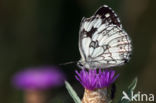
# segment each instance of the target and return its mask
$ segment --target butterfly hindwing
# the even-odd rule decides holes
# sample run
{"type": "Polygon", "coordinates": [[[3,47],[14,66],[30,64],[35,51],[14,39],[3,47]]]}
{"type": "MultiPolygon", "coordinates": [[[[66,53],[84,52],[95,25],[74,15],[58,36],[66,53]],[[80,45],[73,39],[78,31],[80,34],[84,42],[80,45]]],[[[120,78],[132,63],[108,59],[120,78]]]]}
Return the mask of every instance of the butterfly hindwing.
{"type": "Polygon", "coordinates": [[[121,65],[122,63],[123,65],[125,61],[129,60],[129,57],[131,49],[131,41],[127,33],[122,29],[122,24],[121,26],[120,21],[117,16],[112,9],[105,5],[101,7],[100,7],[92,17],[88,18],[83,18],[80,26],[79,39],[79,48],[81,56],[81,61],[88,65],[87,67],[96,68],[103,68],[121,65]]]}

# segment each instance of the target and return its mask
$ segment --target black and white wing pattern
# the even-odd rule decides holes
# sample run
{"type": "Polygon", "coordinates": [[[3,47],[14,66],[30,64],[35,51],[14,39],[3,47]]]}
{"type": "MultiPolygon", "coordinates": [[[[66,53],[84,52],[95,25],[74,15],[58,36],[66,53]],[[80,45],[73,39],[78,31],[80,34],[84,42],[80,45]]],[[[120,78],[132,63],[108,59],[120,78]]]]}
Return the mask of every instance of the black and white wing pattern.
{"type": "Polygon", "coordinates": [[[119,19],[112,9],[106,5],[104,5],[98,9],[95,13],[94,15],[89,18],[83,18],[80,25],[79,38],[79,50],[81,55],[81,59],[78,62],[78,66],[89,69],[102,68],[107,68],[122,65],[128,61],[132,50],[131,41],[127,33],[123,29],[119,19]]]}

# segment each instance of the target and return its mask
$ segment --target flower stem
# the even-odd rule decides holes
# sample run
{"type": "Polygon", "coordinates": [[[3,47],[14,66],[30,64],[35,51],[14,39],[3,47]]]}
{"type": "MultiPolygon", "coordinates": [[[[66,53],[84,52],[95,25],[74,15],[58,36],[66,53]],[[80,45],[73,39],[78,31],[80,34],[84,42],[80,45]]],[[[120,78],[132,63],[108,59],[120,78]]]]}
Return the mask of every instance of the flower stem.
{"type": "Polygon", "coordinates": [[[25,103],[45,103],[45,94],[44,96],[43,92],[35,90],[26,90],[24,95],[25,103]]]}

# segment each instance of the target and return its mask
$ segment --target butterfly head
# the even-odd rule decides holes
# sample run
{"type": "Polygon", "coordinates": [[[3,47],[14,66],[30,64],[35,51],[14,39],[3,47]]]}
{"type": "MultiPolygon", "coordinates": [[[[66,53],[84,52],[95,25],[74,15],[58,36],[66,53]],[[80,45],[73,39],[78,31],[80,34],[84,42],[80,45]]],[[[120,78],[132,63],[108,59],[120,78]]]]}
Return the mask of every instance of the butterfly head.
{"type": "Polygon", "coordinates": [[[90,67],[88,63],[83,60],[79,60],[77,63],[77,66],[82,69],[87,68],[89,69],[90,67]]]}
{"type": "Polygon", "coordinates": [[[77,63],[77,66],[82,69],[84,68],[85,62],[81,60],[80,59],[77,63]]]}

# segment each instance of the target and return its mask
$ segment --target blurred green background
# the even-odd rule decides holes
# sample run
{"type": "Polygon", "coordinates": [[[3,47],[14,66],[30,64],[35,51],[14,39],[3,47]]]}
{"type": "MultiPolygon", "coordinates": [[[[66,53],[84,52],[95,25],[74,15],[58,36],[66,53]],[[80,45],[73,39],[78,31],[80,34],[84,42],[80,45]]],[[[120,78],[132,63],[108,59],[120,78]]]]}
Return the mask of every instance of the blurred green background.
{"type": "MultiPolygon", "coordinates": [[[[23,92],[17,90],[13,88],[10,82],[11,78],[13,74],[22,69],[26,67],[36,66],[43,65],[58,65],[58,64],[70,61],[77,61],[80,57],[78,46],[78,38],[79,26],[82,16],[90,17],[97,9],[100,5],[106,4],[113,8],[116,12],[120,18],[124,28],[132,39],[133,45],[133,54],[131,59],[129,63],[121,67],[117,67],[117,69],[120,74],[120,76],[117,81],[117,88],[116,99],[122,95],[122,90],[126,89],[134,77],[138,76],[139,81],[138,82],[137,90],[147,94],[152,93],[156,95],[156,84],[155,80],[156,76],[156,70],[155,66],[156,56],[156,16],[156,5],[155,7],[156,1],[154,0],[1,0],[0,3],[0,103],[23,103],[23,92]]],[[[68,80],[81,98],[83,95],[83,89],[79,82],[74,79],[74,71],[79,68],[74,64],[63,66],[59,67],[65,72],[68,80]]],[[[51,91],[49,98],[49,103],[73,103],[72,99],[66,91],[65,87],[61,87],[51,91]]]]}

